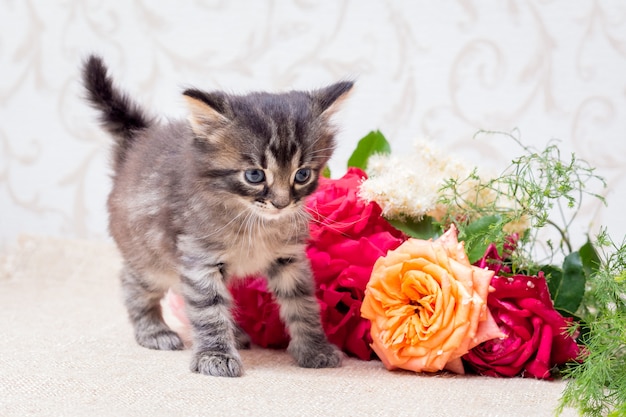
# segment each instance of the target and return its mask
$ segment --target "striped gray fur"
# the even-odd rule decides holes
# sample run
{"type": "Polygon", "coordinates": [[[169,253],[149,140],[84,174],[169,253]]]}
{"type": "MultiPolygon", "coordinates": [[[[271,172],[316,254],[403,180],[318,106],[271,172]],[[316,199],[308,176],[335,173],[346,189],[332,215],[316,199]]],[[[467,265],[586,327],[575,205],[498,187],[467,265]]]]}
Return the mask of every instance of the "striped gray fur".
{"type": "Polygon", "coordinates": [[[121,277],[127,310],[139,344],[152,349],[174,350],[183,348],[182,340],[163,323],[159,301],[170,287],[183,295],[193,332],[192,370],[208,375],[239,376],[244,370],[237,349],[249,346],[249,339],[235,323],[230,312],[234,302],[227,286],[231,279],[259,274],[267,277],[268,287],[274,294],[291,338],[289,350],[298,365],[312,368],[340,366],[341,352],[327,341],[321,325],[310,266],[304,250],[308,235],[308,218],[304,206],[305,198],[315,190],[319,177],[334,149],[334,129],[329,120],[341,100],[352,87],[352,82],[341,82],[313,92],[293,91],[279,94],[257,93],[238,95],[189,89],[183,93],[189,108],[189,119],[162,122],[146,113],[125,94],[115,87],[101,58],[90,56],[83,66],[83,80],[89,101],[100,113],[101,124],[115,139],[113,154],[113,187],[108,200],[110,231],[126,262],[121,277]]]}

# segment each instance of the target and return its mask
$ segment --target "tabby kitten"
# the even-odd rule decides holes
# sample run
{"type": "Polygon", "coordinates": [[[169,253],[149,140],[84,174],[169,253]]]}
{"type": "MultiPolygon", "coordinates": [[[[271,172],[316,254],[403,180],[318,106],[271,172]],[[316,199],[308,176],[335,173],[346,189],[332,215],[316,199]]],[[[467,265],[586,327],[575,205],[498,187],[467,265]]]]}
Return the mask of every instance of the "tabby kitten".
{"type": "Polygon", "coordinates": [[[352,82],[341,82],[313,92],[294,91],[280,94],[258,93],[239,95],[188,89],[183,94],[189,109],[188,121],[161,121],[149,116],[134,102],[114,85],[101,58],[91,55],[83,65],[83,80],[89,102],[99,111],[101,124],[115,139],[113,185],[108,201],[110,231],[124,258],[121,279],[126,307],[139,344],[152,349],[175,350],[184,348],[181,339],[163,322],[160,300],[170,287],[183,295],[193,334],[192,371],[215,376],[240,376],[244,370],[237,348],[249,346],[249,339],[235,323],[230,312],[233,299],[226,286],[231,278],[262,274],[280,306],[280,314],[292,338],[288,350],[299,366],[313,368],[340,366],[342,353],[329,343],[322,329],[310,266],[305,253],[308,230],[304,201],[316,188],[319,177],[335,146],[334,130],[329,121],[338,103],[352,88],[352,82]]]}

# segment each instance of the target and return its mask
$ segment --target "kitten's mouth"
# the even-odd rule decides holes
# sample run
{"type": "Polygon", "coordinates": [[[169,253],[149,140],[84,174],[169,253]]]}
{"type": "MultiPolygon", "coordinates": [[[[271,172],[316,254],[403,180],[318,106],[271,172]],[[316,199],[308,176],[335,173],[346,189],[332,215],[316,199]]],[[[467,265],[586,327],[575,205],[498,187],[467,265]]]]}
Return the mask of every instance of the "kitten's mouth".
{"type": "Polygon", "coordinates": [[[294,205],[290,204],[289,206],[282,208],[278,208],[270,204],[266,204],[258,202],[254,202],[252,206],[254,207],[254,212],[259,215],[259,216],[269,220],[276,220],[287,216],[293,213],[294,205]]]}

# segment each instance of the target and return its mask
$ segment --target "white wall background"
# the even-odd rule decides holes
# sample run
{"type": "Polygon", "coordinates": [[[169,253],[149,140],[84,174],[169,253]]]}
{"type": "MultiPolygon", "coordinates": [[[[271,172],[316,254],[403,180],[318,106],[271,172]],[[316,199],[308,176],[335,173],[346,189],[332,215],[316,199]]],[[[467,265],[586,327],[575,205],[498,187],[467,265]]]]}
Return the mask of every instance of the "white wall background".
{"type": "Polygon", "coordinates": [[[107,237],[105,202],[109,187],[108,138],[95,126],[95,115],[82,100],[77,71],[83,56],[93,51],[104,55],[119,83],[152,109],[165,115],[184,116],[181,88],[191,85],[208,89],[222,88],[235,92],[313,88],[347,77],[357,79],[357,88],[338,117],[341,145],[331,165],[335,176],[341,175],[346,159],[359,138],[374,128],[383,130],[396,152],[408,149],[414,139],[428,137],[477,164],[501,168],[517,155],[515,146],[502,138],[471,139],[478,129],[509,131],[518,128],[525,143],[542,147],[551,139],[558,138],[565,156],[573,152],[589,161],[607,180],[608,209],[589,199],[577,224],[580,233],[607,224],[613,236],[620,241],[626,231],[624,211],[626,195],[626,3],[622,1],[512,0],[403,1],[241,0],[119,1],[97,0],[0,0],[0,245],[9,243],[22,233],[95,238],[107,237]]]}

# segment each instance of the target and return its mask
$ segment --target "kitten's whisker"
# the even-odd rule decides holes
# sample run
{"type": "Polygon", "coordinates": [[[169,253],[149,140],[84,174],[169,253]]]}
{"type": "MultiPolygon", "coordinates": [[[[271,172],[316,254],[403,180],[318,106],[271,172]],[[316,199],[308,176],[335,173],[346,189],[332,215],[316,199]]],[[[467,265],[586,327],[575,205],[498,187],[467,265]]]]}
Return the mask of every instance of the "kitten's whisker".
{"type": "MultiPolygon", "coordinates": [[[[345,227],[352,226],[358,223],[361,220],[357,220],[350,222],[344,222],[333,220],[325,219],[327,220],[322,221],[312,217],[311,221],[316,223],[330,228],[333,229],[332,225],[335,225],[345,227]]],[[[334,229],[337,230],[339,229],[334,229]]]]}
{"type": "Polygon", "coordinates": [[[331,220],[312,208],[309,208],[310,222],[313,222],[342,234],[345,235],[345,234],[341,229],[352,226],[358,223],[361,219],[356,220],[351,222],[343,222],[335,220],[331,220]]]}
{"type": "Polygon", "coordinates": [[[194,239],[199,240],[205,239],[209,237],[213,236],[221,232],[234,222],[240,217],[246,213],[242,211],[238,215],[234,217],[227,223],[221,227],[208,234],[200,236],[195,236],[194,239]]]}
{"type": "Polygon", "coordinates": [[[236,236],[241,236],[243,228],[244,235],[247,229],[247,226],[251,213],[249,209],[247,209],[241,213],[245,214],[245,216],[239,225],[239,227],[237,231],[236,236]]]}
{"type": "Polygon", "coordinates": [[[291,233],[297,239],[297,231],[303,228],[309,228],[309,224],[310,216],[306,210],[298,210],[294,219],[295,220],[292,224],[291,233]]]}
{"type": "Polygon", "coordinates": [[[310,155],[315,155],[319,153],[327,151],[331,151],[334,150],[334,145],[333,147],[329,147],[317,149],[318,150],[308,152],[307,154],[310,155]]]}
{"type": "Polygon", "coordinates": [[[289,222],[289,233],[287,237],[287,242],[291,242],[292,238],[296,238],[297,236],[294,232],[298,230],[299,229],[299,225],[298,223],[301,210],[297,210],[294,214],[294,215],[291,222],[289,222]]]}
{"type": "MultiPolygon", "coordinates": [[[[314,141],[311,143],[310,148],[312,148],[324,137],[322,136],[318,136],[318,138],[314,141]]],[[[333,151],[335,148],[335,147],[333,144],[332,147],[333,151]]]]}
{"type": "Polygon", "coordinates": [[[247,246],[246,252],[249,256],[251,254],[253,237],[254,235],[254,223],[257,217],[252,209],[248,208],[247,215],[244,222],[245,223],[245,227],[243,231],[243,235],[241,238],[242,251],[244,245],[247,246]]]}
{"type": "Polygon", "coordinates": [[[247,254],[251,254],[254,248],[255,239],[254,238],[257,234],[259,216],[251,211],[249,218],[247,231],[248,231],[247,241],[248,249],[247,254]]]}
{"type": "Polygon", "coordinates": [[[312,161],[318,159],[327,159],[330,153],[331,152],[323,153],[320,150],[318,155],[318,152],[308,154],[307,157],[307,159],[308,161],[312,161]]]}
{"type": "Polygon", "coordinates": [[[254,247],[255,240],[254,237],[255,236],[259,233],[261,216],[256,215],[251,217],[250,232],[248,238],[248,253],[251,253],[254,247]]]}

